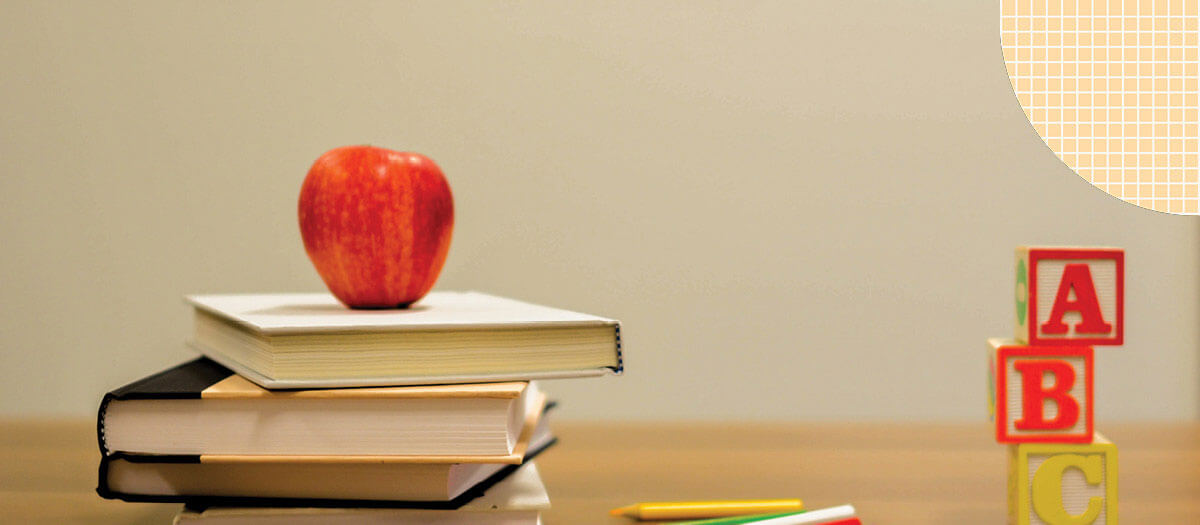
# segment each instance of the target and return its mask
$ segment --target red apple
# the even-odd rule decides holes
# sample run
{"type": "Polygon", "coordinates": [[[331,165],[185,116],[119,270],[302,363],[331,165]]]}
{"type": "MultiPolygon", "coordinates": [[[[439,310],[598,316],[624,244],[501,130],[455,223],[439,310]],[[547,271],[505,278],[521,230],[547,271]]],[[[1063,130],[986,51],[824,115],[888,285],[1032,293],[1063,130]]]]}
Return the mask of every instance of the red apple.
{"type": "Polygon", "coordinates": [[[395,151],[369,146],[348,146],[330,150],[317,159],[304,179],[299,198],[299,224],[307,254],[330,291],[343,303],[352,308],[404,308],[421,298],[432,288],[447,256],[453,225],[453,204],[450,188],[440,168],[429,158],[416,153],[395,151]]]}

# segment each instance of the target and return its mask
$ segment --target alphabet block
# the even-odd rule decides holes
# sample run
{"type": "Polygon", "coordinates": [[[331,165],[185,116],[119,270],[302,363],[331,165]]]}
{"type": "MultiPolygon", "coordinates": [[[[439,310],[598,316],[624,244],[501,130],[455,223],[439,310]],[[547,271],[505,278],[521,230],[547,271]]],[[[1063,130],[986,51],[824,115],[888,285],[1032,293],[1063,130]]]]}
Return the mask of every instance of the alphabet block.
{"type": "Polygon", "coordinates": [[[1116,248],[1035,247],[1019,247],[1016,252],[1016,339],[1032,345],[1123,345],[1124,250],[1116,248]]]}
{"type": "Polygon", "coordinates": [[[995,414],[996,440],[1001,443],[1089,443],[1093,434],[1093,402],[1094,352],[1091,347],[1067,346],[1026,346],[1013,341],[989,339],[989,347],[993,356],[994,394],[992,398],[995,414]]]}
{"type": "Polygon", "coordinates": [[[1118,468],[1117,447],[1098,433],[1090,444],[1021,444],[1009,446],[1009,525],[1114,525],[1118,523],[1118,468]]]}

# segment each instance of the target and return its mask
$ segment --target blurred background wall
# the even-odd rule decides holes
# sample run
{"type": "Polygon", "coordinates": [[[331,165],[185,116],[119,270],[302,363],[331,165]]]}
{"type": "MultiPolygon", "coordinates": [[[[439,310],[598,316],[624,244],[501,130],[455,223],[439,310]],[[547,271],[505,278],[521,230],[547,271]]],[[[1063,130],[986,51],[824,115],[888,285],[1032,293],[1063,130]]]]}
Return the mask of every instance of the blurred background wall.
{"type": "Polygon", "coordinates": [[[628,373],[622,378],[548,384],[565,405],[561,418],[979,420],[985,417],[985,337],[1011,334],[1012,247],[1024,243],[1119,245],[1128,249],[1127,345],[1097,350],[1098,419],[1193,419],[1200,415],[1200,222],[1138,209],[1091,187],[1059,162],[1034,133],[1011,92],[1000,55],[997,2],[858,0],[841,2],[252,2],[2,2],[0,19],[0,415],[90,417],[104,391],[190,357],[182,342],[191,327],[183,293],[323,290],[298,239],[296,201],[301,180],[317,155],[335,146],[364,143],[425,153],[440,163],[452,184],[458,212],[454,242],[438,288],[480,290],[619,318],[626,322],[628,373]]]}

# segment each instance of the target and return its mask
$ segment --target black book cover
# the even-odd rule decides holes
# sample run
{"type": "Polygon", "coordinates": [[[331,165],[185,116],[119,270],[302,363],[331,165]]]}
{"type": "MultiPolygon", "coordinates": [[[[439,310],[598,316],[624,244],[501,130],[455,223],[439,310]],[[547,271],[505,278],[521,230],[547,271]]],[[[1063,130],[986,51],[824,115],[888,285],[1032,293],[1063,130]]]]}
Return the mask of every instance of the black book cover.
{"type": "Polygon", "coordinates": [[[99,470],[99,482],[96,491],[102,498],[117,499],[129,502],[184,503],[192,507],[203,508],[211,506],[242,507],[331,507],[408,508],[442,510],[458,509],[483,494],[491,487],[516,471],[523,463],[531,460],[558,442],[556,437],[545,444],[527,451],[522,464],[509,464],[454,499],[446,501],[393,501],[326,499],[234,497],[213,497],[170,495],[150,495],[121,493],[110,490],[107,484],[108,467],[110,462],[119,459],[136,462],[168,462],[199,463],[199,456],[166,456],[127,454],[118,452],[102,458],[99,470]]]}
{"type": "Polygon", "coordinates": [[[154,399],[199,399],[205,389],[232,375],[232,371],[209,359],[201,357],[128,384],[105,394],[98,409],[97,420],[97,432],[98,444],[102,455],[107,456],[114,452],[107,449],[105,439],[105,415],[107,407],[113,400],[154,399]]]}

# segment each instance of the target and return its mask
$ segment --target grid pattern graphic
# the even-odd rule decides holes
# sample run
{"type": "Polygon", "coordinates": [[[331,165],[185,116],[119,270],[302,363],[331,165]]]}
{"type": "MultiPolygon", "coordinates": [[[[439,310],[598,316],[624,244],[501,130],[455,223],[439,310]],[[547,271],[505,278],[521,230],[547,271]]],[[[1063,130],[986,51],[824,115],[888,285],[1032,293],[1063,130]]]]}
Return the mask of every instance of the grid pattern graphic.
{"type": "Polygon", "coordinates": [[[1200,215],[1200,58],[1198,0],[1002,0],[1002,47],[1010,80],[1025,112],[1035,129],[1061,160],[1094,185],[1123,200],[1157,211],[1200,215]]]}

